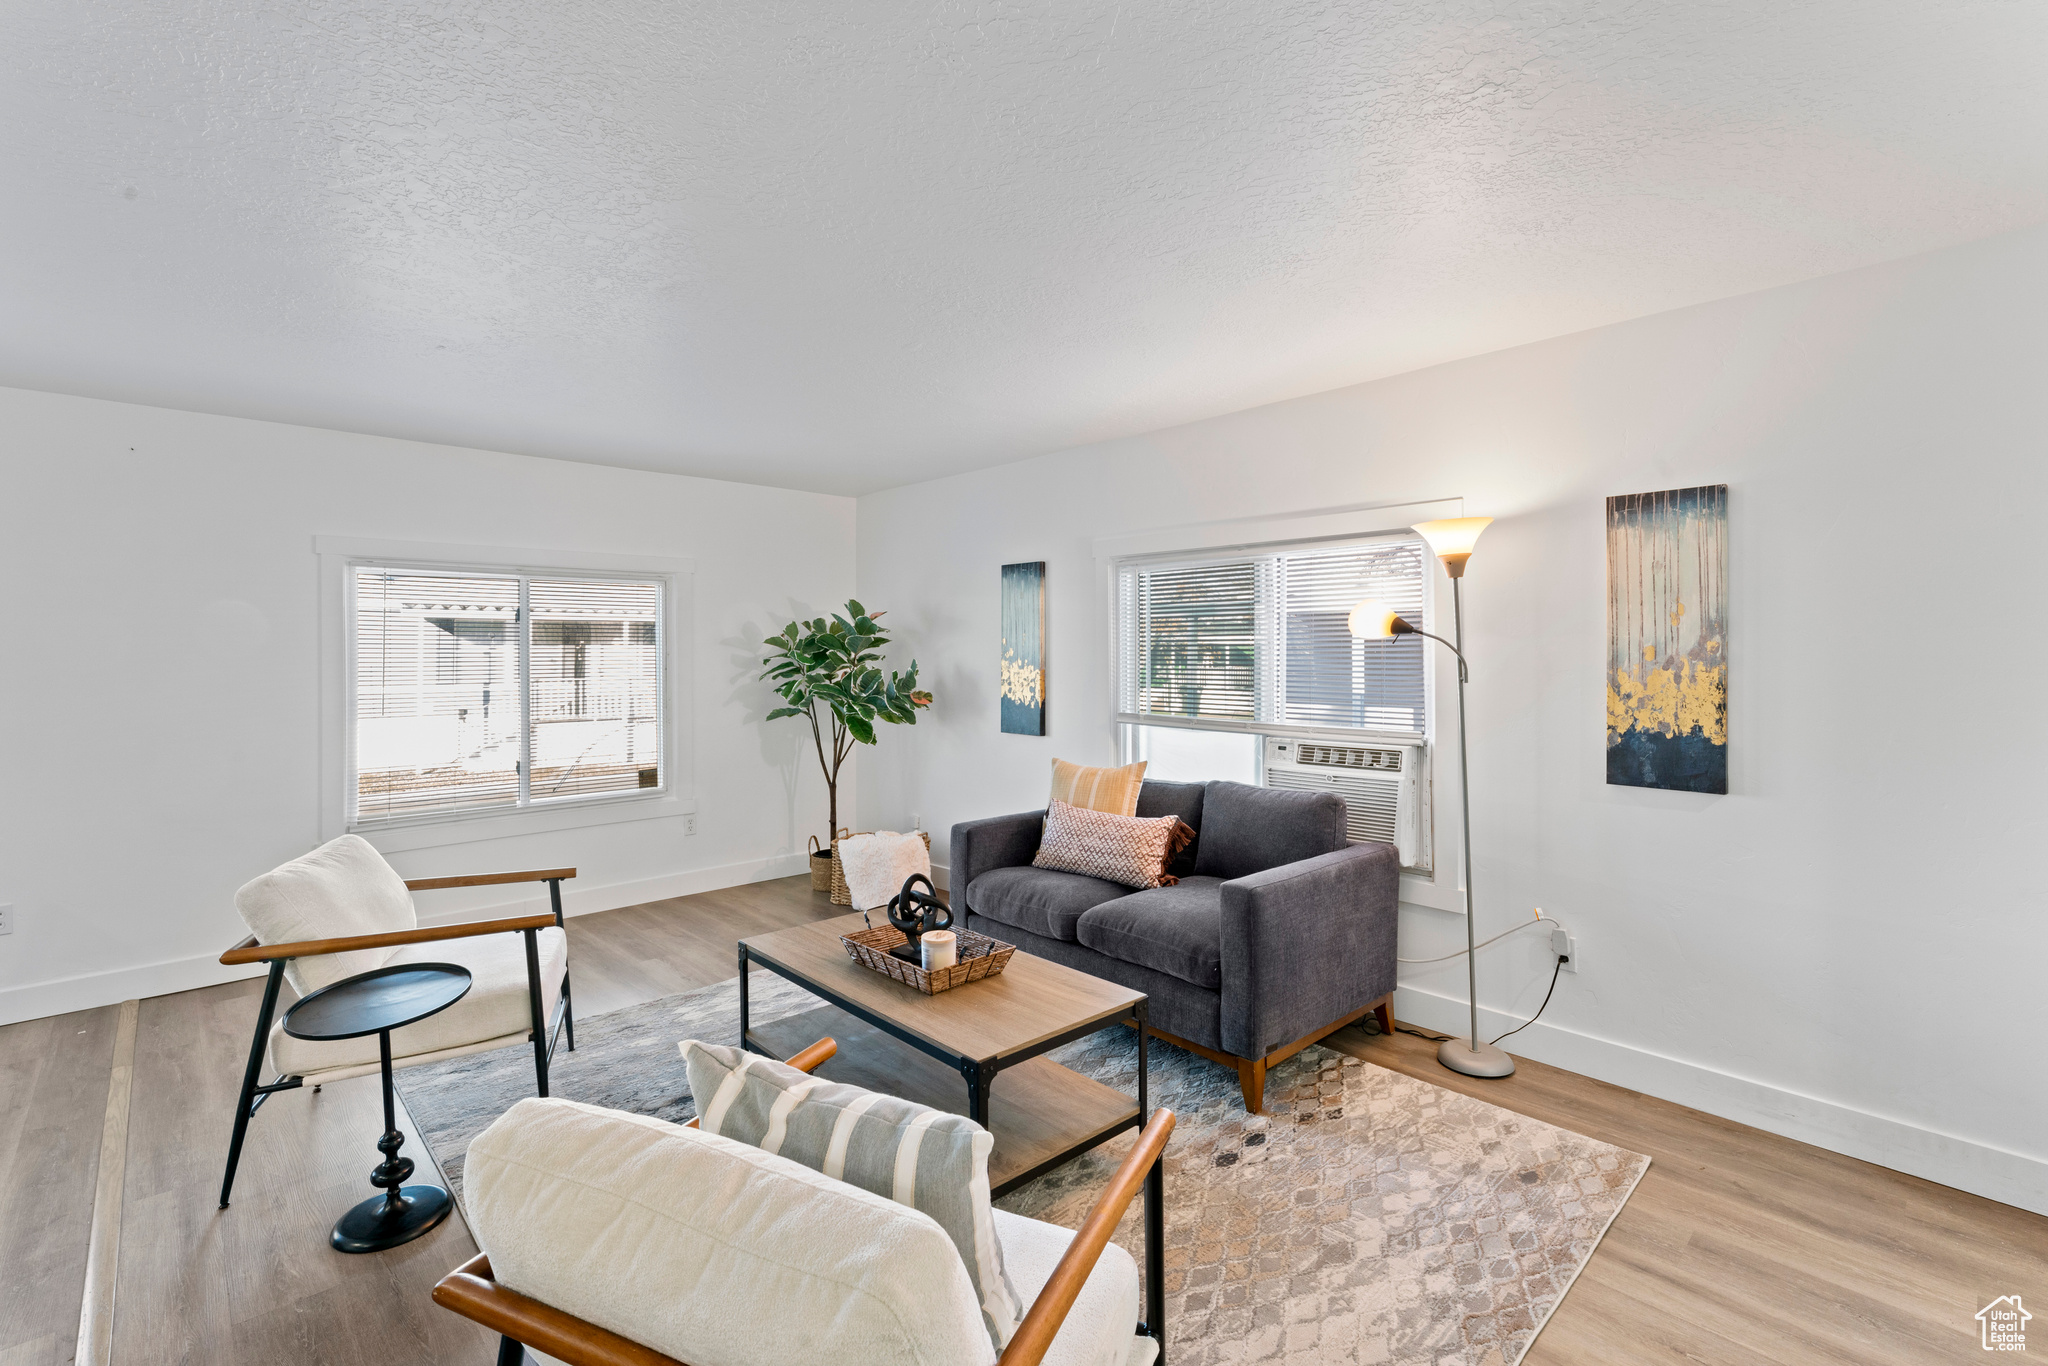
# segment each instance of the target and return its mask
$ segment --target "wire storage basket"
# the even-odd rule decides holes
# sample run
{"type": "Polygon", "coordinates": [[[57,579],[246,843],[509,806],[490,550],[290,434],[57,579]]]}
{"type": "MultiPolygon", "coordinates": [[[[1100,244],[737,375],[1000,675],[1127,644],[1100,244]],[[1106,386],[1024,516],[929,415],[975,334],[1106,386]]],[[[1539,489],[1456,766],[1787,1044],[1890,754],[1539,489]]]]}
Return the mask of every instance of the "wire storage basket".
{"type": "Polygon", "coordinates": [[[957,930],[957,961],[953,966],[928,972],[921,966],[893,956],[888,950],[908,942],[906,935],[888,925],[843,935],[842,940],[850,959],[930,996],[963,984],[1000,974],[1016,950],[1014,946],[971,931],[957,930]]]}

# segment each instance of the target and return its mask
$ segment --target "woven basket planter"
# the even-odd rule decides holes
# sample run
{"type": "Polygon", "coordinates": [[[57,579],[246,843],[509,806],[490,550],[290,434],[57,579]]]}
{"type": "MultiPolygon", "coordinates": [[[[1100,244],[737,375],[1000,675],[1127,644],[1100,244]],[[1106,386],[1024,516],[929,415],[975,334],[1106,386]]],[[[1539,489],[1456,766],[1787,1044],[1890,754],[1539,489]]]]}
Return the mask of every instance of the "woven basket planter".
{"type": "Polygon", "coordinates": [[[889,950],[906,942],[906,935],[889,925],[842,935],[842,942],[852,960],[930,996],[963,984],[1000,974],[1015,951],[1015,946],[970,931],[956,930],[958,961],[952,967],[930,972],[918,965],[890,955],[889,950]]]}
{"type": "MultiPolygon", "coordinates": [[[[854,834],[866,834],[875,832],[855,832],[841,831],[834,839],[831,862],[830,883],[830,900],[833,905],[852,906],[850,891],[844,877],[843,865],[838,852],[838,844],[844,839],[849,838],[854,834]]],[[[917,831],[924,841],[928,854],[931,841],[929,832],[917,831]]]]}
{"type": "Polygon", "coordinates": [[[809,837],[810,848],[809,865],[812,892],[831,893],[836,862],[832,851],[822,847],[814,834],[809,837]]]}

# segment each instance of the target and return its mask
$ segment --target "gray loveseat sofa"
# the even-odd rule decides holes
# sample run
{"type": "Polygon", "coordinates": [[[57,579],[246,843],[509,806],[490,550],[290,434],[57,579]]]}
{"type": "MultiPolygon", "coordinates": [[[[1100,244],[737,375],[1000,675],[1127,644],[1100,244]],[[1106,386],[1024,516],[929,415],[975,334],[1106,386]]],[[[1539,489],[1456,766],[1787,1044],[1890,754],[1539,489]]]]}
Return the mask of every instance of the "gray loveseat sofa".
{"type": "Polygon", "coordinates": [[[1397,853],[1391,844],[1347,842],[1344,804],[1334,794],[1281,791],[1227,782],[1144,782],[1136,815],[1179,815],[1198,835],[1169,868],[1180,883],[1143,891],[1096,878],[1034,867],[1044,810],[955,824],[951,832],[950,871],[953,904],[966,909],[965,926],[1045,958],[1146,993],[1153,1032],[1180,1046],[1237,1070],[1247,1111],[1260,1112],[1267,1068],[1372,1010],[1391,1031],[1389,1004],[1396,980],[1397,853]]]}

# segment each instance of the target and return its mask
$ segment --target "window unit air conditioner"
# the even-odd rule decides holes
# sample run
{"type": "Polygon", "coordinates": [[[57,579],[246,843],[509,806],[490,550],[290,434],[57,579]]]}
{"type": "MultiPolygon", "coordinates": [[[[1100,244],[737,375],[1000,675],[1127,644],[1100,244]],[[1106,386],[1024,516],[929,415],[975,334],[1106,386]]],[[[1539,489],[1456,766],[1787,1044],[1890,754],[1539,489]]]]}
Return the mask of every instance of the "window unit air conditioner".
{"type": "Polygon", "coordinates": [[[1351,840],[1388,842],[1396,846],[1402,868],[1427,873],[1433,866],[1422,813],[1426,799],[1423,740],[1399,741],[1377,738],[1369,742],[1339,743],[1267,735],[1263,743],[1261,782],[1266,787],[1285,790],[1334,792],[1344,800],[1348,812],[1347,831],[1351,840]]]}

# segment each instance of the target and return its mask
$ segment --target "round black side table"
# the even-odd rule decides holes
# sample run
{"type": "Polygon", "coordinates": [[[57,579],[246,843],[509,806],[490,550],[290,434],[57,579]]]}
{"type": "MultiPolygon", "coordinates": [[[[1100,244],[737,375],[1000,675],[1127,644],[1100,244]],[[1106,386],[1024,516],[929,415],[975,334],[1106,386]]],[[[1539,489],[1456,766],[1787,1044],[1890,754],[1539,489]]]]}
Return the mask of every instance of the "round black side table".
{"type": "Polygon", "coordinates": [[[462,966],[442,963],[387,966],[349,978],[309,994],[287,1010],[282,1027],[287,1034],[311,1041],[333,1041],[378,1034],[385,1132],[376,1145],[385,1158],[369,1179],[386,1194],[363,1201],[343,1215],[330,1234],[333,1248],[346,1253],[374,1252],[397,1246],[429,1232],[446,1218],[453,1204],[447,1191],[435,1185],[403,1185],[416,1167],[411,1159],[396,1156],[406,1136],[395,1128],[390,1031],[433,1015],[460,1000],[471,989],[471,972],[462,966]]]}

